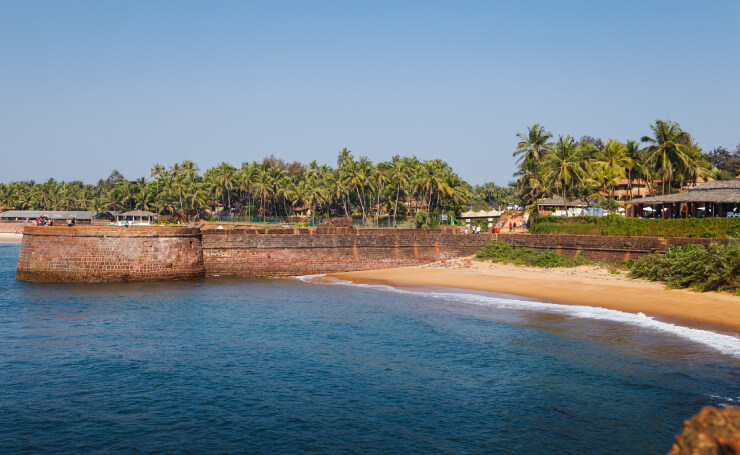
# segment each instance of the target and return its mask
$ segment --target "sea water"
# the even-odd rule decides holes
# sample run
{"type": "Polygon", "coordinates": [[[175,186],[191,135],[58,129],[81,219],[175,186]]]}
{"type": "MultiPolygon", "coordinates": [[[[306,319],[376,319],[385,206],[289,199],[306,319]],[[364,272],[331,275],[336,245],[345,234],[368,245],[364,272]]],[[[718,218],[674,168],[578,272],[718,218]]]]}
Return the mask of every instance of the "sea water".
{"type": "Polygon", "coordinates": [[[666,453],[684,421],[705,405],[733,405],[740,401],[740,338],[734,333],[723,333],[597,308],[555,305],[508,296],[433,289],[396,290],[327,280],[214,278],[185,282],[101,284],[91,285],[26,283],[14,281],[18,244],[0,244],[0,453],[69,453],[73,452],[158,453],[305,453],[666,453]]]}

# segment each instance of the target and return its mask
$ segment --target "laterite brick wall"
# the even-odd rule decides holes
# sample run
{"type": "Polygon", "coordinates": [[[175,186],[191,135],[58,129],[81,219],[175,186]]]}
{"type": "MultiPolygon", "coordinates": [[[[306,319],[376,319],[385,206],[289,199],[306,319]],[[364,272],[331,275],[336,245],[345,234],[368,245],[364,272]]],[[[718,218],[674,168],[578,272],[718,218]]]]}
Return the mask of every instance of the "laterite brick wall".
{"type": "Polygon", "coordinates": [[[16,222],[9,221],[7,222],[0,222],[0,233],[13,233],[22,234],[23,230],[27,223],[22,221],[16,222]]]}
{"type": "Polygon", "coordinates": [[[342,227],[325,229],[203,229],[203,248],[207,275],[258,276],[279,276],[300,275],[418,265],[472,254],[492,239],[491,234],[466,235],[450,230],[423,230],[419,229],[397,230],[358,230],[342,227]]]}
{"type": "Polygon", "coordinates": [[[205,271],[202,251],[200,230],[196,228],[83,226],[69,228],[65,226],[44,227],[26,226],[20,250],[16,278],[25,281],[79,282],[145,281],[190,279],[204,276],[205,271]]]}
{"type": "MultiPolygon", "coordinates": [[[[418,265],[453,258],[471,255],[495,237],[490,234],[464,235],[453,229],[425,230],[419,229],[397,230],[354,229],[350,227],[322,227],[315,229],[262,229],[240,228],[215,229],[207,225],[200,228],[79,226],[71,228],[64,226],[47,227],[25,226],[16,278],[29,281],[67,281],[74,282],[171,280],[197,278],[206,275],[249,276],[288,276],[418,265]]],[[[498,236],[497,240],[571,256],[582,253],[594,261],[619,262],[654,252],[664,252],[669,246],[693,243],[727,242],[727,240],[637,237],[508,234],[498,236]]]]}

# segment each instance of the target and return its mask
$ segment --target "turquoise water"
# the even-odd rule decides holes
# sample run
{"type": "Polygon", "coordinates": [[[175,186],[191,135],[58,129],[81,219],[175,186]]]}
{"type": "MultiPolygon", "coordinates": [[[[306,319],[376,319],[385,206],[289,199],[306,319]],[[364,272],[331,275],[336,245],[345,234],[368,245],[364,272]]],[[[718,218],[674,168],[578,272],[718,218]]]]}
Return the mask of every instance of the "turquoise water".
{"type": "Polygon", "coordinates": [[[665,453],[685,419],[707,404],[730,405],[740,399],[740,337],[672,326],[643,316],[541,304],[499,296],[418,290],[402,292],[379,288],[287,280],[211,279],[191,282],[100,285],[56,285],[23,283],[13,280],[18,244],[0,245],[0,453],[137,452],[256,453],[665,453]]]}

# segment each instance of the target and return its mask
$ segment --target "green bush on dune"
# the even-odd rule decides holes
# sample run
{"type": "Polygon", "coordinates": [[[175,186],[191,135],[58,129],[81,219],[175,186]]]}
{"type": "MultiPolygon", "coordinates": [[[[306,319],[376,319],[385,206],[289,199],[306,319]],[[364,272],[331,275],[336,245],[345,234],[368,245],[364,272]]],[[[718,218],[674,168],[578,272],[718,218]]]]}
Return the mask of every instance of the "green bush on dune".
{"type": "Polygon", "coordinates": [[[566,267],[572,267],[580,265],[593,263],[583,255],[572,257],[562,256],[553,251],[547,250],[543,251],[525,247],[515,247],[504,241],[490,242],[475,254],[477,259],[486,260],[508,264],[523,265],[543,268],[566,267]]]}
{"type": "Polygon", "coordinates": [[[682,247],[671,247],[664,253],[654,253],[643,257],[634,262],[630,276],[634,278],[642,278],[657,281],[665,281],[671,288],[692,288],[698,291],[722,290],[740,293],[740,242],[732,242],[727,245],[712,243],[707,247],[701,245],[689,244],[682,247]]]}

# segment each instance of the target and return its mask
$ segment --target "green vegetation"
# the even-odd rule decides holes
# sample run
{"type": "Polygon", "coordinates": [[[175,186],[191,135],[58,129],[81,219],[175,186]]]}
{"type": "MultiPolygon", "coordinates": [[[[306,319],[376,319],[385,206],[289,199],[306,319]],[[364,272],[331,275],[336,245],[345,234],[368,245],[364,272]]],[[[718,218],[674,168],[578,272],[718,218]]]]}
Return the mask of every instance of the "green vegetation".
{"type": "Polygon", "coordinates": [[[560,255],[556,252],[548,250],[544,251],[526,247],[514,247],[505,241],[496,241],[488,244],[476,253],[476,258],[482,260],[489,260],[506,264],[510,263],[512,264],[538,267],[543,268],[566,267],[573,267],[586,264],[594,263],[583,255],[579,255],[575,257],[568,257],[560,255]]]}
{"type": "Polygon", "coordinates": [[[666,194],[682,190],[688,185],[696,183],[699,178],[732,179],[740,172],[740,143],[734,155],[720,147],[705,154],[687,131],[683,131],[676,122],[657,120],[651,127],[651,134],[640,139],[623,142],[613,139],[605,141],[586,136],[577,141],[569,135],[561,136],[555,141],[552,133],[546,131],[542,125],[536,124],[517,134],[520,140],[514,153],[519,166],[515,183],[516,195],[523,204],[530,205],[545,197],[560,196],[567,200],[581,198],[616,199],[615,190],[621,179],[627,178],[630,195],[635,181],[648,188],[651,194],[666,194]],[[640,142],[646,144],[644,148],[640,148],[640,142]]]}
{"type": "Polygon", "coordinates": [[[712,238],[735,238],[740,237],[740,218],[700,218],[657,220],[630,218],[626,218],[616,215],[611,215],[604,217],[568,217],[542,216],[534,218],[529,231],[534,234],[564,234],[587,235],[636,236],[712,238]]]}
{"type": "Polygon", "coordinates": [[[629,275],[634,278],[642,278],[654,281],[666,281],[671,288],[692,288],[698,291],[722,290],[740,293],[740,242],[731,242],[726,246],[713,243],[706,247],[700,245],[690,244],[683,247],[670,247],[666,253],[653,253],[636,260],[629,275]]]}
{"type": "Polygon", "coordinates": [[[136,209],[154,211],[179,221],[211,215],[289,219],[310,213],[312,218],[335,216],[354,216],[362,219],[362,224],[378,223],[381,214],[385,214],[385,222],[395,227],[405,219],[418,222],[417,212],[424,211],[420,225],[432,226],[438,224],[442,213],[459,214],[471,205],[488,209],[487,203],[500,204],[512,197],[512,190],[489,183],[474,188],[457,175],[447,163],[437,159],[422,161],[414,157],[394,156],[391,161],[374,164],[365,157],[355,158],[350,150],[344,148],[339,154],[336,168],[311,162],[306,165],[298,162],[288,163],[272,155],[261,162],[245,162],[238,168],[224,162],[200,174],[198,166],[192,161],[177,162],[168,168],[158,163],[152,167],[150,177],[128,180],[116,170],[93,186],[79,181],[59,182],[52,179],[40,184],[33,181],[0,184],[0,209],[87,210],[91,211],[136,209]]]}

